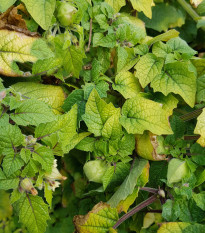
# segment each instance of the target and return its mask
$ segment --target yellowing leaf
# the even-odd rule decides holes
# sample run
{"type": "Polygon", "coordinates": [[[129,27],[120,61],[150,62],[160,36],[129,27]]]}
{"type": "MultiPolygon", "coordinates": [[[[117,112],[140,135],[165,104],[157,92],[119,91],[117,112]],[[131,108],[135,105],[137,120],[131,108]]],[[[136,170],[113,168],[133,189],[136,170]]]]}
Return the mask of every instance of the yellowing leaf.
{"type": "Polygon", "coordinates": [[[157,232],[158,233],[183,233],[183,229],[185,229],[188,225],[189,227],[190,223],[180,222],[169,222],[167,223],[163,223],[157,232]]]}
{"type": "Polygon", "coordinates": [[[15,0],[1,0],[0,3],[0,12],[4,12],[17,1],[15,0]]]}
{"type": "Polygon", "coordinates": [[[147,213],[144,218],[143,223],[143,228],[147,228],[152,225],[155,221],[155,214],[153,213],[147,213]]]}
{"type": "Polygon", "coordinates": [[[115,78],[115,86],[113,83],[113,89],[116,90],[122,94],[126,99],[129,98],[136,97],[138,93],[142,90],[138,80],[131,72],[127,71],[128,72],[120,72],[115,78]]]}
{"type": "Polygon", "coordinates": [[[6,76],[14,76],[12,77],[21,76],[29,76],[29,73],[20,71],[19,68],[15,62],[21,62],[19,63],[30,62],[35,62],[39,59],[42,59],[50,57],[53,55],[51,51],[43,40],[35,37],[30,37],[22,33],[17,33],[19,32],[4,30],[0,30],[0,74],[2,74],[6,76]]]}
{"type": "Polygon", "coordinates": [[[56,0],[22,0],[26,6],[26,7],[28,11],[36,22],[44,29],[47,30],[51,23],[51,22],[55,8],[56,2],[56,0]]]}
{"type": "Polygon", "coordinates": [[[120,10],[122,6],[126,5],[126,1],[124,0],[105,0],[105,2],[106,2],[114,9],[115,13],[118,13],[120,10]]]}
{"type": "Polygon", "coordinates": [[[141,96],[137,96],[126,101],[122,108],[122,117],[120,118],[120,122],[125,129],[126,129],[129,134],[142,134],[145,130],[149,130],[153,133],[158,135],[165,134],[172,134],[172,131],[169,124],[167,113],[162,107],[161,104],[142,97],[141,96]]]}
{"type": "Polygon", "coordinates": [[[118,218],[118,214],[116,208],[111,208],[108,204],[100,202],[96,205],[93,208],[88,214],[84,216],[80,215],[74,217],[73,221],[75,225],[76,231],[76,233],[107,233],[111,227],[113,227],[116,222],[117,222],[118,218]]]}
{"type": "Polygon", "coordinates": [[[128,196],[125,200],[120,201],[120,202],[116,208],[117,208],[118,212],[119,213],[123,212],[127,213],[127,212],[129,208],[134,202],[138,195],[139,189],[135,189],[133,193],[128,196]]]}
{"type": "Polygon", "coordinates": [[[11,87],[13,87],[15,91],[19,92],[24,96],[31,98],[35,98],[46,103],[51,106],[54,112],[54,113],[58,113],[62,112],[61,106],[63,105],[65,98],[65,94],[61,86],[47,85],[37,83],[27,82],[20,82],[15,84],[11,87]]]}
{"type": "Polygon", "coordinates": [[[136,137],[136,151],[138,155],[146,159],[155,161],[164,160],[165,160],[166,156],[165,154],[159,154],[157,151],[159,145],[158,143],[157,136],[147,131],[143,133],[145,134],[138,134],[134,137],[136,137]]]}
{"type": "Polygon", "coordinates": [[[186,103],[193,107],[195,103],[196,87],[196,78],[195,74],[191,71],[189,69],[189,65],[185,63],[176,62],[174,63],[170,63],[166,65],[165,66],[165,70],[160,74],[156,75],[152,81],[151,80],[151,85],[153,88],[155,92],[159,91],[163,93],[165,95],[167,95],[172,92],[173,93],[178,94],[184,99],[186,103]]]}
{"type": "Polygon", "coordinates": [[[200,137],[197,141],[201,146],[205,147],[205,109],[204,107],[203,111],[197,119],[197,123],[196,127],[194,131],[195,134],[199,134],[200,136],[200,137]]]}
{"type": "Polygon", "coordinates": [[[132,4],[133,8],[140,12],[141,11],[143,11],[146,16],[150,18],[152,18],[152,12],[151,8],[153,4],[153,0],[130,0],[132,4]]]}

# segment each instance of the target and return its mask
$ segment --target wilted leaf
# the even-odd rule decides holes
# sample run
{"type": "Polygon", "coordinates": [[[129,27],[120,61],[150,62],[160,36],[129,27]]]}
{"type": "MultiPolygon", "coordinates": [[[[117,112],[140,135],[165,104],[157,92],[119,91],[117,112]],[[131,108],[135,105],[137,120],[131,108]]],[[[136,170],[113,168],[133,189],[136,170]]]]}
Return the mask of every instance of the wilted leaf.
{"type": "Polygon", "coordinates": [[[81,215],[75,216],[73,220],[76,228],[76,233],[107,233],[109,229],[110,228],[114,226],[118,219],[118,214],[116,208],[112,208],[107,204],[101,202],[94,206],[94,208],[87,215],[83,216],[81,215]]]}

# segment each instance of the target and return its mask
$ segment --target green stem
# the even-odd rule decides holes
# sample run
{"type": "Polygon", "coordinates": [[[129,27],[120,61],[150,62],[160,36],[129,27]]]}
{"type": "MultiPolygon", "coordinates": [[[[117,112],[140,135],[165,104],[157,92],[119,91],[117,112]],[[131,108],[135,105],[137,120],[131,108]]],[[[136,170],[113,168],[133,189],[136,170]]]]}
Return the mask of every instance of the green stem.
{"type": "Polygon", "coordinates": [[[200,17],[194,10],[191,6],[192,5],[188,4],[185,0],[177,0],[178,2],[183,8],[193,19],[194,20],[197,22],[200,17]]]}

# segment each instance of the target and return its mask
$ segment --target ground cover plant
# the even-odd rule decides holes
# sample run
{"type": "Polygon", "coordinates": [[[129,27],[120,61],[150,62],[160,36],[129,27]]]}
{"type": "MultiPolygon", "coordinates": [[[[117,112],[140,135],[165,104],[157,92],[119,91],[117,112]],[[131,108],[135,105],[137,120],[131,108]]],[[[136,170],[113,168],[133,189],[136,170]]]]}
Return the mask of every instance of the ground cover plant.
{"type": "Polygon", "coordinates": [[[156,233],[205,233],[205,63],[205,0],[75,0],[0,0],[0,174],[0,233],[22,232],[37,233],[73,233],[115,233],[156,233]]]}

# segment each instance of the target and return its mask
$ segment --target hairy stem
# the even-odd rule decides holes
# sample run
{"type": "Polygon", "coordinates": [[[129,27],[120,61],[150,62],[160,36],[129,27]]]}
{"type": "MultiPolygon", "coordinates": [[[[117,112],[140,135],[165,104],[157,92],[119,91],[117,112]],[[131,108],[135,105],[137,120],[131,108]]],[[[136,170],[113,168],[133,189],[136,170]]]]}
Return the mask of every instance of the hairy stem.
{"type": "Polygon", "coordinates": [[[185,0],[177,0],[178,2],[183,8],[193,19],[193,20],[197,22],[200,17],[194,10],[191,6],[192,5],[188,4],[185,0]]]}
{"type": "Polygon", "coordinates": [[[136,213],[138,212],[142,209],[153,203],[153,202],[157,200],[158,196],[157,198],[157,194],[153,195],[149,198],[135,207],[126,214],[121,217],[113,227],[113,229],[116,229],[119,225],[132,216],[136,213]]]}

